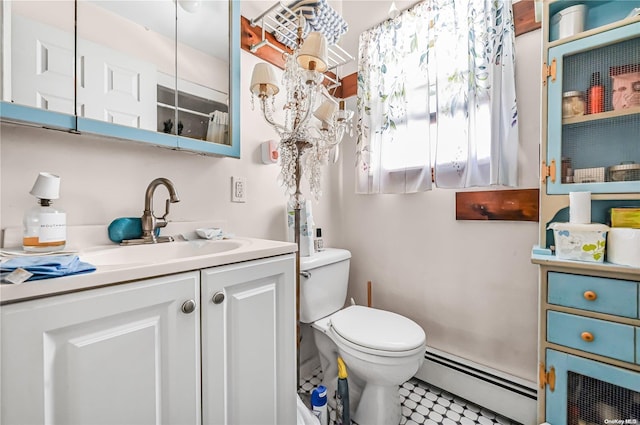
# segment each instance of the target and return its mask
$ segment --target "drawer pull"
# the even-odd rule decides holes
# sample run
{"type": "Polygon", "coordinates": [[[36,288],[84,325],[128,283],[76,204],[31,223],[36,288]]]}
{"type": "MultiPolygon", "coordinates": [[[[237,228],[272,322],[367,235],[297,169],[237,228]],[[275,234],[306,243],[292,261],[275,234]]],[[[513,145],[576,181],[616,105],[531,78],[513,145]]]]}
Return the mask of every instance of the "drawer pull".
{"type": "Polygon", "coordinates": [[[594,339],[593,333],[587,332],[586,331],[581,333],[581,338],[586,342],[592,342],[594,339]]]}
{"type": "Polygon", "coordinates": [[[597,299],[597,295],[594,291],[588,290],[589,291],[585,291],[583,295],[586,300],[590,301],[594,301],[597,299]]]}

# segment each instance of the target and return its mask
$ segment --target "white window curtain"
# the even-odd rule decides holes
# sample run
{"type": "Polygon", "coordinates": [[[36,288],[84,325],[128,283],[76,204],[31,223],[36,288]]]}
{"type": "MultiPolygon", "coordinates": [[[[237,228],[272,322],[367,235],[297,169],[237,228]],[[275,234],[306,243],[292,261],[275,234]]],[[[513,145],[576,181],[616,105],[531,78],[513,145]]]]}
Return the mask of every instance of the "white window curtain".
{"type": "Polygon", "coordinates": [[[515,66],[513,21],[511,0],[432,0],[419,3],[393,20],[389,20],[360,35],[358,78],[358,108],[359,112],[356,173],[356,193],[409,193],[431,189],[431,165],[435,165],[435,186],[447,188],[496,185],[515,186],[517,182],[518,127],[515,89],[515,66]]]}

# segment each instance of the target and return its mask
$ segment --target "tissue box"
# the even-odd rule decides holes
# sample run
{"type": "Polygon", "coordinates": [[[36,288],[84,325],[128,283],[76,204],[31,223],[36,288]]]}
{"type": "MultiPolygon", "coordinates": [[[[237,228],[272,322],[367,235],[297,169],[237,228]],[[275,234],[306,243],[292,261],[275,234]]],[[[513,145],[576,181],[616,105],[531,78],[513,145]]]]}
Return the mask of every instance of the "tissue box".
{"type": "Polygon", "coordinates": [[[562,223],[552,223],[547,227],[554,231],[556,257],[560,259],[574,260],[590,262],[603,262],[605,255],[606,238],[609,227],[603,224],[584,224],[562,223]]]}
{"type": "Polygon", "coordinates": [[[640,208],[626,207],[628,208],[611,208],[610,215],[611,227],[617,227],[636,228],[640,229],[640,208]]]}

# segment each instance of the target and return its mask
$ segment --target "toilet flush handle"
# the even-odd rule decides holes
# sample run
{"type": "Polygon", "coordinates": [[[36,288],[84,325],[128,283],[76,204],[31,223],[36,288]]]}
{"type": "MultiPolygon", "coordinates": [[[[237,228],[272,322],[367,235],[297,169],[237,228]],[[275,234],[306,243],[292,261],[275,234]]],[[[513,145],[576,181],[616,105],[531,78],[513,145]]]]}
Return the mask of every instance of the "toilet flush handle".
{"type": "Polygon", "coordinates": [[[307,278],[307,279],[311,277],[311,272],[307,271],[301,271],[300,274],[302,277],[307,278]]]}

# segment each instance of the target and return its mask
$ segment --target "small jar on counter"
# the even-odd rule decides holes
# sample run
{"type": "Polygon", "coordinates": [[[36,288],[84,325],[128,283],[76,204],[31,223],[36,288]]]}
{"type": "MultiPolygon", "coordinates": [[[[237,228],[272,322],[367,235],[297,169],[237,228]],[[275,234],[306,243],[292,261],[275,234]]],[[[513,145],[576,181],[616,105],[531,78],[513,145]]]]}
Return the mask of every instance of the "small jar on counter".
{"type": "Polygon", "coordinates": [[[571,91],[563,93],[562,114],[563,118],[569,118],[584,115],[585,111],[585,105],[583,93],[580,91],[571,91]]]}

